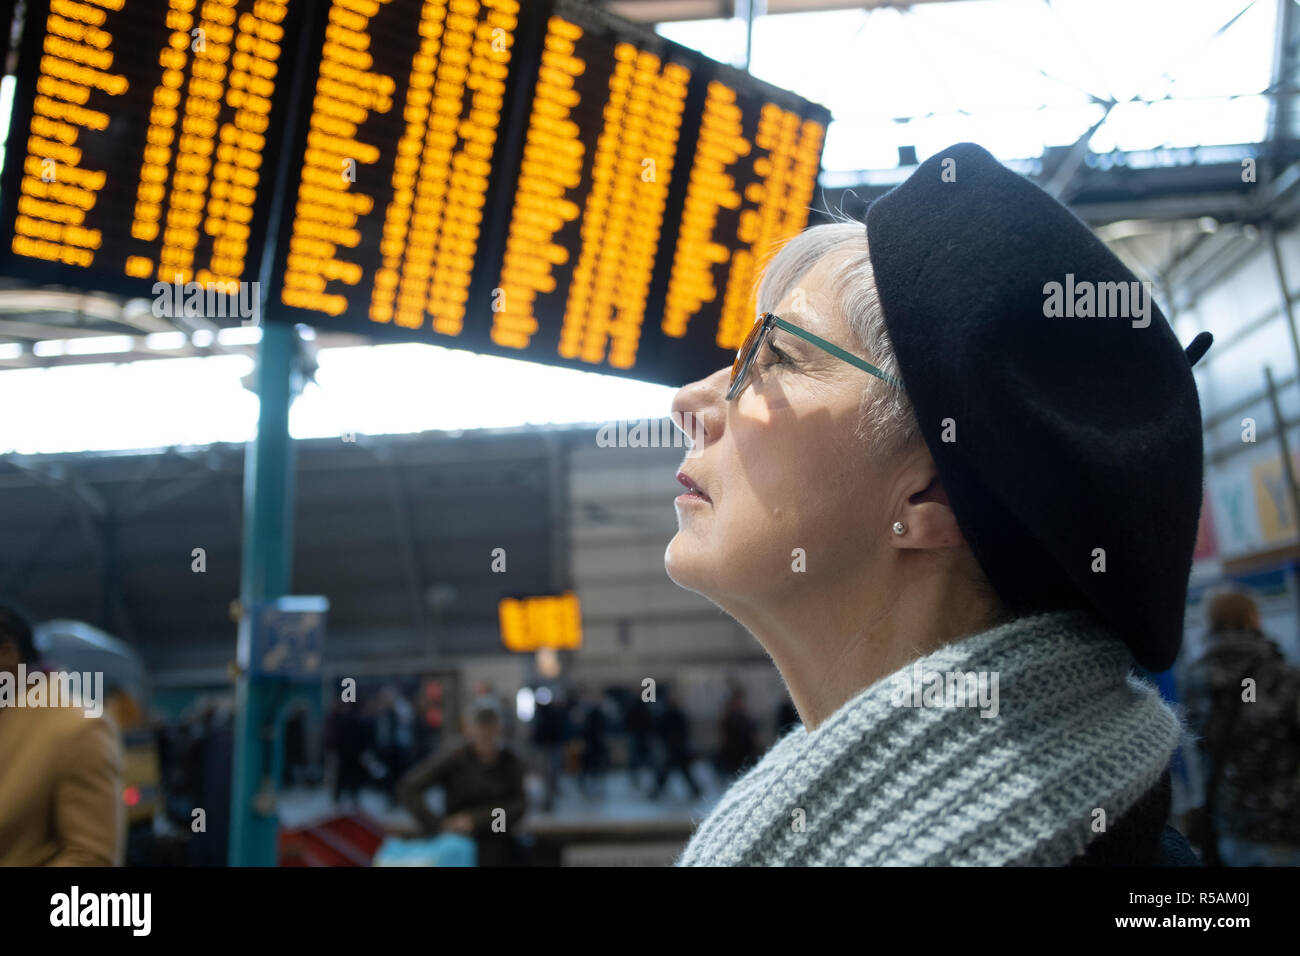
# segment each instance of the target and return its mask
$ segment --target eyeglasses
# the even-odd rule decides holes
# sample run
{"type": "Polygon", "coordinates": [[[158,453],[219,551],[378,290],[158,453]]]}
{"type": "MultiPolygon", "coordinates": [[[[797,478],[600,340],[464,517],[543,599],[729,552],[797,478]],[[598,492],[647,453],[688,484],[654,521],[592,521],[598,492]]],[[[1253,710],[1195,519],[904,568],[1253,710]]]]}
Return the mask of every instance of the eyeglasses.
{"type": "Polygon", "coordinates": [[[862,359],[827,341],[767,311],[759,317],[738,350],[737,357],[732,366],[730,385],[726,397],[729,402],[745,388],[754,361],[768,337],[772,328],[778,327],[881,379],[893,387],[902,389],[901,382],[862,359]]]}

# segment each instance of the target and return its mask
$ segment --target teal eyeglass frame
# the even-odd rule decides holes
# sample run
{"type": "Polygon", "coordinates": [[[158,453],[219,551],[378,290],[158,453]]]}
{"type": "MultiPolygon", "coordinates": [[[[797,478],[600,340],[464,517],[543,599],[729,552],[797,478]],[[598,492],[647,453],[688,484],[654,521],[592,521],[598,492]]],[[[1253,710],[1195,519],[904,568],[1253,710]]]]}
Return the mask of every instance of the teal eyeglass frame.
{"type": "Polygon", "coordinates": [[[895,388],[902,388],[902,383],[873,365],[832,343],[777,316],[773,313],[767,312],[761,314],[737,353],[737,358],[732,367],[732,374],[726,400],[731,401],[742,391],[747,383],[753,363],[773,328],[780,328],[875,376],[895,388]]]}

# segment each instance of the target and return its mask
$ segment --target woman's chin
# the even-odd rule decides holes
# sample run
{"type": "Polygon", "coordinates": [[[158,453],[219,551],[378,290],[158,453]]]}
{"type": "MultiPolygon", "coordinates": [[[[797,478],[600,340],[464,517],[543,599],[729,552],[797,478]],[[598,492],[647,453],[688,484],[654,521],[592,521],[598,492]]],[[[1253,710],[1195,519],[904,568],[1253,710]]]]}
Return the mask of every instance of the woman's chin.
{"type": "Polygon", "coordinates": [[[700,553],[698,544],[690,540],[688,535],[680,531],[670,541],[665,550],[664,559],[665,570],[669,578],[678,586],[707,596],[705,589],[710,576],[709,572],[712,556],[700,553]]]}

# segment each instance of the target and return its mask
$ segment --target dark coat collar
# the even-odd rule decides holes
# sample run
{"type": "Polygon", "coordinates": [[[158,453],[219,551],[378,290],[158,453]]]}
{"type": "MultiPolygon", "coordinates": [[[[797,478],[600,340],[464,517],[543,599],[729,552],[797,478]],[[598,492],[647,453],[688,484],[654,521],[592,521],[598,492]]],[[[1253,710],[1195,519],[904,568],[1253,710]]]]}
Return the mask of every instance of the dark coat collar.
{"type": "Polygon", "coordinates": [[[1091,843],[1083,854],[1071,861],[1070,866],[1202,866],[1201,862],[1184,836],[1168,823],[1171,800],[1171,773],[1167,768],[1160,780],[1105,832],[1091,843]]]}

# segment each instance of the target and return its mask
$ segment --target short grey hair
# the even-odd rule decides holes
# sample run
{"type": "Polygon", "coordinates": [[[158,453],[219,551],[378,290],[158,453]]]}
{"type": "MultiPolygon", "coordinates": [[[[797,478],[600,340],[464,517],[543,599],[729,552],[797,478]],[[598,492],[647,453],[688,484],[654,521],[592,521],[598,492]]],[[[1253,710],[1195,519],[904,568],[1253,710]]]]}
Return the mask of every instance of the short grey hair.
{"type": "MultiPolygon", "coordinates": [[[[897,360],[885,324],[884,315],[874,279],[865,227],[857,221],[839,221],[808,228],[791,239],[769,262],[757,291],[758,312],[776,311],[778,305],[825,255],[841,252],[846,257],[832,280],[833,305],[840,310],[858,345],[860,354],[883,372],[901,381],[897,360]]],[[[857,437],[878,446],[885,454],[896,452],[918,438],[921,432],[910,401],[903,389],[895,389],[875,376],[864,376],[867,380],[861,401],[857,437]]]]}

